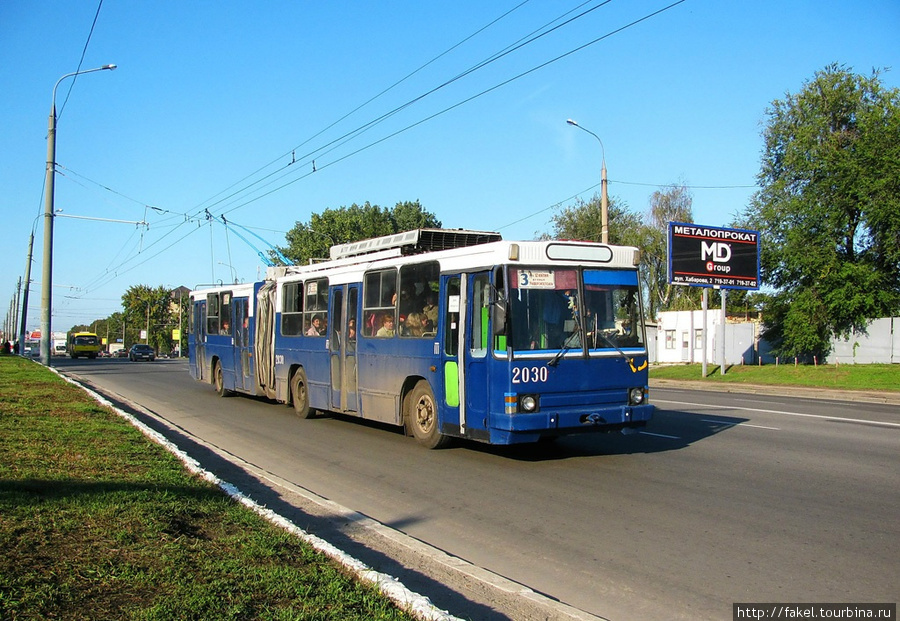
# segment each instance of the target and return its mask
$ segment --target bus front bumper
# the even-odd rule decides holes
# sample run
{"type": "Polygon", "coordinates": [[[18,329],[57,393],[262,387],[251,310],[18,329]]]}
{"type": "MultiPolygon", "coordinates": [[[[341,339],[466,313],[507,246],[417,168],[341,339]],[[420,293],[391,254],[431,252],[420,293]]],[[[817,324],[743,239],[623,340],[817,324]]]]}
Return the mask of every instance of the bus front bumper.
{"type": "Polygon", "coordinates": [[[611,406],[588,408],[573,410],[545,410],[534,413],[495,413],[491,415],[490,422],[491,431],[507,437],[507,441],[520,442],[533,441],[535,436],[562,435],[597,432],[608,432],[645,426],[652,416],[656,406],[649,404],[630,406],[611,406]]]}

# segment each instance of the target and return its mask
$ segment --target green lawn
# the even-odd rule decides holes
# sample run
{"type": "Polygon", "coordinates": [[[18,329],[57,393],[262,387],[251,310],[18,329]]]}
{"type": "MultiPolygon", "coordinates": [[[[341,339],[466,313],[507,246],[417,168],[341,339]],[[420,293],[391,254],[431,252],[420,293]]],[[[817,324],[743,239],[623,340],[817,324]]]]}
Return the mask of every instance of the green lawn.
{"type": "Polygon", "coordinates": [[[371,587],[360,583],[299,539],[272,525],[207,482],[189,474],[180,461],[78,389],[36,363],[14,356],[1,356],[0,361],[0,616],[4,621],[49,619],[222,620],[266,619],[277,620],[412,619],[371,587]]]}
{"type": "Polygon", "coordinates": [[[735,366],[727,367],[724,377],[717,365],[708,365],[706,378],[702,378],[702,366],[698,364],[685,365],[657,366],[650,368],[650,379],[697,380],[720,383],[784,385],[852,390],[900,391],[900,365],[878,364],[798,366],[791,365],[735,366]]]}

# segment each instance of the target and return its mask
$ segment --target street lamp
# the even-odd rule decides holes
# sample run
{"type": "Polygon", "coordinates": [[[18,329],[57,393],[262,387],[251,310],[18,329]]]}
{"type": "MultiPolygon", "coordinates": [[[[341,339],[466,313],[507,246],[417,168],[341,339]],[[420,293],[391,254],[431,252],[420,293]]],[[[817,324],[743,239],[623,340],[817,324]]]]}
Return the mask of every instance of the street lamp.
{"type": "Polygon", "coordinates": [[[600,144],[602,156],[601,177],[601,240],[603,244],[608,244],[608,205],[607,182],[607,171],[605,161],[605,150],[601,139],[593,132],[581,126],[574,119],[567,119],[567,123],[584,131],[590,134],[596,138],[600,144]]]}
{"type": "Polygon", "coordinates": [[[101,67],[69,73],[61,77],[53,87],[51,107],[48,126],[48,145],[46,169],[44,221],[44,241],[42,274],[41,327],[40,355],[43,364],[49,367],[51,363],[51,338],[52,266],[53,221],[54,215],[54,188],[56,137],[56,123],[57,119],[55,101],[57,88],[64,79],[83,74],[106,70],[113,70],[117,67],[114,63],[101,67]]]}

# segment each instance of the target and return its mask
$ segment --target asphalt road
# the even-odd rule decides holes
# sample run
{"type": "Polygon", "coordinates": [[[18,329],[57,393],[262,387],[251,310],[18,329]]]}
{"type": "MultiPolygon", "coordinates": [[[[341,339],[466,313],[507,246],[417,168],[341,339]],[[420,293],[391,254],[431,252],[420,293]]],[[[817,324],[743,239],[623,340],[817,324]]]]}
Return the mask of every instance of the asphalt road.
{"type": "Polygon", "coordinates": [[[55,366],[166,421],[177,443],[203,460],[214,472],[380,571],[393,575],[456,616],[477,619],[579,618],[577,610],[617,621],[664,619],[730,619],[733,602],[898,602],[900,588],[900,406],[747,394],[733,394],[657,388],[650,395],[659,412],[644,434],[563,438],[553,445],[503,448],[469,444],[428,452],[394,429],[341,418],[297,419],[287,407],[245,397],[220,399],[209,386],[190,379],[185,362],[130,363],[126,360],[60,361],[55,366]],[[518,584],[572,607],[540,608],[518,584]],[[378,543],[395,530],[432,546],[433,558],[404,538],[378,543]],[[310,503],[308,491],[340,506],[310,503]],[[467,562],[459,568],[439,550],[467,562]],[[220,456],[230,456],[244,468],[229,465],[220,456]],[[390,529],[373,526],[363,515],[390,529]]]}

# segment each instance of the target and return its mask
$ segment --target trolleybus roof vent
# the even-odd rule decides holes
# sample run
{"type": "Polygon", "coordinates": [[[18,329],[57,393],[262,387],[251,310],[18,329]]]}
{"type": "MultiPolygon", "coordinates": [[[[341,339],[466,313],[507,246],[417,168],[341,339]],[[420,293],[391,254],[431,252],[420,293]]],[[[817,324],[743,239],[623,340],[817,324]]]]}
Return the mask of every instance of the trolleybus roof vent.
{"type": "Polygon", "coordinates": [[[426,252],[472,246],[501,240],[501,234],[494,232],[475,231],[460,229],[418,229],[392,235],[332,246],[330,250],[330,256],[332,260],[361,255],[391,248],[401,248],[402,254],[408,255],[426,252]]]}

